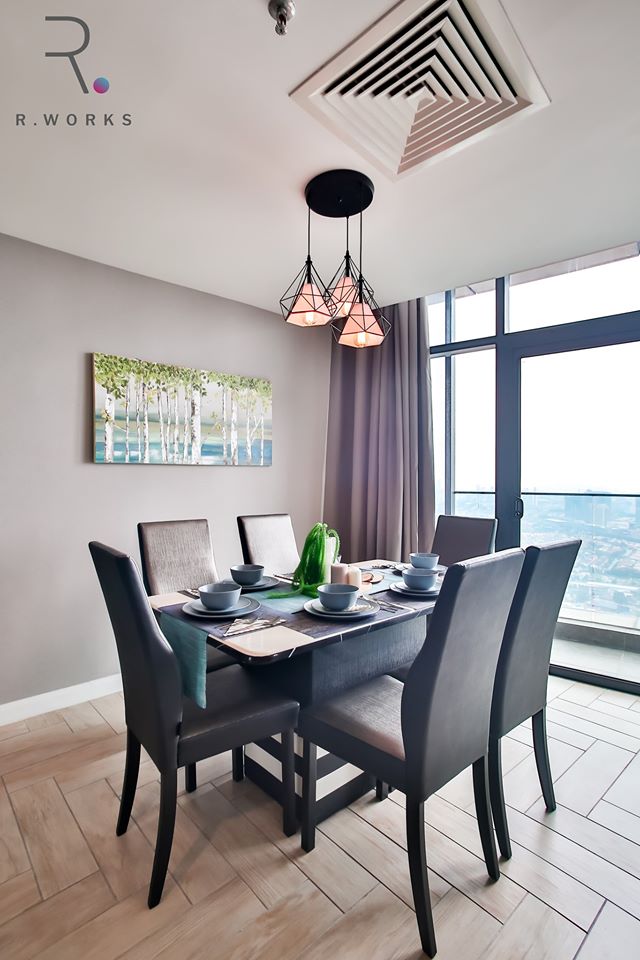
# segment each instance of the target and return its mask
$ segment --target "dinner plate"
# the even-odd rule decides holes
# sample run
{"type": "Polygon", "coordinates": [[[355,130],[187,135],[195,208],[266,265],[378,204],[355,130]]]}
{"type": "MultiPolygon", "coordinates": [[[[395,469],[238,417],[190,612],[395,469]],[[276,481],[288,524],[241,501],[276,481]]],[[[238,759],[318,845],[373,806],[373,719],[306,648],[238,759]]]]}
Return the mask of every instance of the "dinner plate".
{"type": "Polygon", "coordinates": [[[256,611],[260,607],[260,603],[256,600],[248,597],[241,597],[238,605],[223,611],[214,611],[210,610],[203,605],[200,600],[193,600],[186,603],[182,608],[184,613],[195,618],[206,619],[231,619],[245,616],[256,611]]]}
{"type": "Polygon", "coordinates": [[[274,577],[267,576],[257,583],[249,585],[242,586],[242,594],[274,588],[280,586],[280,581],[274,577]]]}
{"type": "Polygon", "coordinates": [[[412,589],[406,586],[404,582],[392,583],[390,589],[395,592],[414,598],[429,600],[437,598],[440,591],[440,587],[428,591],[412,589]]]}
{"type": "Polygon", "coordinates": [[[309,614],[323,618],[335,620],[357,620],[367,618],[376,614],[380,609],[377,603],[360,597],[356,603],[356,607],[348,611],[329,611],[322,605],[319,599],[313,599],[308,601],[304,604],[304,608],[309,614]]]}

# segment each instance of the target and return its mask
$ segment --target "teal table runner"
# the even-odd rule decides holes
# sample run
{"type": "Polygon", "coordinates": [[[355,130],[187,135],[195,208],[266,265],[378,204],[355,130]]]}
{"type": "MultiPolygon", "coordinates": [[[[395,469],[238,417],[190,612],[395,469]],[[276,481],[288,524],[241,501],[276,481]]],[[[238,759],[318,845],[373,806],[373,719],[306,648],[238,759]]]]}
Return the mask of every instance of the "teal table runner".
{"type": "Polygon", "coordinates": [[[193,700],[200,707],[204,709],[206,705],[207,634],[194,625],[188,624],[160,611],[159,614],[161,630],[176,655],[181,673],[183,694],[193,700]]]}
{"type": "MultiPolygon", "coordinates": [[[[190,698],[201,708],[206,708],[206,678],[208,637],[216,627],[215,622],[207,623],[206,629],[195,621],[186,622],[186,618],[178,619],[171,612],[156,611],[158,616],[160,629],[176,655],[181,673],[183,695],[190,698]]],[[[308,597],[297,596],[268,601],[271,616],[278,612],[291,615],[301,612],[308,597]]],[[[261,611],[268,595],[267,591],[255,595],[261,601],[261,611]]],[[[282,591],[286,591],[286,584],[282,584],[282,591]]],[[[190,598],[185,595],[185,603],[190,598]]]]}

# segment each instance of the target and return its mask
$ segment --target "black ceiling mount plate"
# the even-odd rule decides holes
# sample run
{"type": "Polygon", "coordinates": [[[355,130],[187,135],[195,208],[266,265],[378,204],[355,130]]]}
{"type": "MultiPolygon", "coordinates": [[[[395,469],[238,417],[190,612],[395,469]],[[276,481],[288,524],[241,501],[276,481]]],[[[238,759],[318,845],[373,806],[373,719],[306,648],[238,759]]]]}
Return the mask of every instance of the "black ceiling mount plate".
{"type": "Polygon", "coordinates": [[[325,217],[340,218],[350,217],[360,213],[371,204],[374,194],[374,185],[366,175],[354,170],[330,170],[316,176],[305,187],[305,196],[307,204],[313,212],[325,217]]]}

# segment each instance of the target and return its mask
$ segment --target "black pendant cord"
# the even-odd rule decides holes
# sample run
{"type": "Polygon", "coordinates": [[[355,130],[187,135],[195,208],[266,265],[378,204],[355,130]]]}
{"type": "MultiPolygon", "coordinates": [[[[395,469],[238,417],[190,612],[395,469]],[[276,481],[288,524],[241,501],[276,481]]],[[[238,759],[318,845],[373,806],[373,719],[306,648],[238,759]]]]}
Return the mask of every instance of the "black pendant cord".
{"type": "Polygon", "coordinates": [[[308,226],[307,230],[308,248],[308,252],[306,264],[307,264],[307,282],[310,283],[312,282],[311,268],[312,263],[311,258],[310,248],[311,238],[311,210],[308,206],[308,226]]]}
{"type": "Polygon", "coordinates": [[[349,218],[347,215],[346,222],[346,242],[345,265],[345,276],[350,278],[351,272],[350,266],[351,262],[349,248],[349,218]]]}
{"type": "Polygon", "coordinates": [[[362,260],[363,237],[362,232],[362,210],[360,213],[360,226],[359,249],[359,276],[358,287],[359,301],[363,303],[363,283],[362,260]]]}

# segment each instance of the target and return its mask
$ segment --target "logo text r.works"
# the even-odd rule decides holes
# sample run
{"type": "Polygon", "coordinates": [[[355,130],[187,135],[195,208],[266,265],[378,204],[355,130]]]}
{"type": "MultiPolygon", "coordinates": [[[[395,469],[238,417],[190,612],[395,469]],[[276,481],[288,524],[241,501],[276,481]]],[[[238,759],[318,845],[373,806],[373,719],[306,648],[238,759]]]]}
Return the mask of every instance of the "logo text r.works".
{"type": "MultiPolygon", "coordinates": [[[[77,31],[77,38],[72,49],[57,49],[45,51],[44,57],[59,61],[68,61],[68,65],[71,69],[67,71],[70,81],[79,86],[82,94],[89,95],[90,91],[85,75],[87,71],[86,59],[83,58],[84,73],[78,60],[88,49],[91,39],[91,31],[85,20],[75,16],[56,16],[45,16],[45,22],[58,24],[62,23],[74,25],[73,29],[77,31]]],[[[23,113],[16,113],[16,126],[20,127],[44,125],[46,127],[98,127],[131,126],[133,121],[132,115],[128,113],[117,115],[106,113],[99,115],[91,111],[80,115],[75,112],[66,113],[58,108],[57,112],[42,113],[35,119],[29,118],[23,113]]],[[[91,82],[92,91],[99,95],[104,95],[110,90],[111,84],[107,77],[101,75],[91,82]]],[[[70,40],[64,46],[71,46],[70,40]]]]}

